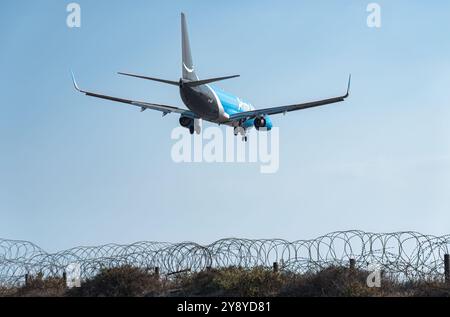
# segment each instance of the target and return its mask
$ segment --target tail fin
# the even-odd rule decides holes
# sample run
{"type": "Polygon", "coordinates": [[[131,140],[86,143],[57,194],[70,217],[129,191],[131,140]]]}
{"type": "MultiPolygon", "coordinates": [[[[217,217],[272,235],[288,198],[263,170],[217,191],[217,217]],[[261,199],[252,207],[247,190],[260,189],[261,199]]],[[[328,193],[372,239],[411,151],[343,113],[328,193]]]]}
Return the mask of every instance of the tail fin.
{"type": "Polygon", "coordinates": [[[199,79],[198,78],[195,72],[191,53],[191,49],[190,44],[188,32],[186,18],[184,13],[182,13],[181,16],[182,41],[182,56],[183,60],[182,71],[182,75],[183,79],[191,80],[195,81],[199,79]]]}

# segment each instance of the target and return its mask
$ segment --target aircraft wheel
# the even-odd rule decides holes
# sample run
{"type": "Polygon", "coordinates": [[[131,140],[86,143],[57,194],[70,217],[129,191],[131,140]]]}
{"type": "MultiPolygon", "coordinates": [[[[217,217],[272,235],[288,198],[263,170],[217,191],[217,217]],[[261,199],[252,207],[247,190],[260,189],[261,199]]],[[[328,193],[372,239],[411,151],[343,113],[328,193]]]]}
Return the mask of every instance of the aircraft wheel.
{"type": "Polygon", "coordinates": [[[238,136],[239,134],[243,136],[243,138],[246,134],[246,130],[242,127],[238,126],[240,127],[235,127],[234,132],[235,136],[238,136]]]}

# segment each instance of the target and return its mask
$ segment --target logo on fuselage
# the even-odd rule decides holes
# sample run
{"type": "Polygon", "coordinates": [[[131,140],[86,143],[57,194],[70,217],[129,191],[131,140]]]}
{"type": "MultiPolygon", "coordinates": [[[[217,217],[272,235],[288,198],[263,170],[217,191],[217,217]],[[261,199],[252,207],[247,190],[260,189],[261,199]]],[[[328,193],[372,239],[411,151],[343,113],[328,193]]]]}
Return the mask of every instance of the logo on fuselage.
{"type": "Polygon", "coordinates": [[[238,108],[241,111],[250,111],[255,109],[252,107],[253,106],[244,102],[239,98],[237,98],[238,108]]]}

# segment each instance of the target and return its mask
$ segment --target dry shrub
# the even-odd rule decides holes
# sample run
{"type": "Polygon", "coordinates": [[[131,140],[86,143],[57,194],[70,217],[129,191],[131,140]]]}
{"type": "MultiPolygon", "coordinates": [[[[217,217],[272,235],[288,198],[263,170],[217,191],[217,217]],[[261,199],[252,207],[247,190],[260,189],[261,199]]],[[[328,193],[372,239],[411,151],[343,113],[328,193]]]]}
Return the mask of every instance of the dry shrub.
{"type": "Polygon", "coordinates": [[[31,276],[29,277],[26,285],[22,287],[17,289],[13,295],[19,297],[63,297],[65,294],[66,284],[63,278],[44,278],[40,275],[36,276],[31,276]]]}
{"type": "Polygon", "coordinates": [[[123,266],[123,267],[104,269],[96,276],[82,283],[81,288],[74,288],[67,291],[67,296],[84,297],[132,297],[155,296],[160,294],[163,290],[163,286],[160,280],[150,273],[143,269],[137,268],[130,266],[123,266]]]}
{"type": "Polygon", "coordinates": [[[232,267],[221,269],[212,269],[196,273],[189,273],[174,275],[167,279],[157,278],[153,273],[146,270],[129,266],[105,269],[97,275],[83,282],[81,287],[67,290],[63,278],[49,278],[45,279],[41,276],[29,277],[27,285],[20,288],[0,289],[1,296],[21,296],[46,297],[65,296],[88,297],[131,297],[154,296],[175,296],[194,297],[198,296],[217,297],[271,297],[275,296],[294,297],[364,297],[381,296],[450,297],[450,284],[445,284],[441,282],[421,281],[417,282],[400,282],[386,277],[382,277],[381,288],[371,288],[367,286],[367,278],[370,272],[342,267],[330,267],[316,273],[299,274],[286,272],[274,273],[270,269],[258,267],[250,269],[232,267]]]}
{"type": "Polygon", "coordinates": [[[405,289],[411,296],[416,297],[450,297],[450,283],[445,283],[433,281],[425,282],[410,283],[409,287],[405,287],[405,289]]]}
{"type": "Polygon", "coordinates": [[[182,277],[180,284],[182,290],[180,295],[187,296],[212,296],[223,297],[227,296],[240,297],[269,297],[276,296],[280,290],[285,280],[283,275],[274,273],[270,270],[262,268],[245,269],[232,267],[224,269],[214,269],[182,277]]]}
{"type": "Polygon", "coordinates": [[[330,267],[316,273],[309,273],[302,275],[292,274],[280,293],[280,296],[297,297],[361,297],[388,296],[389,293],[393,294],[397,287],[395,283],[387,278],[383,278],[381,282],[382,288],[372,288],[367,286],[367,278],[370,272],[342,267],[330,267]]]}

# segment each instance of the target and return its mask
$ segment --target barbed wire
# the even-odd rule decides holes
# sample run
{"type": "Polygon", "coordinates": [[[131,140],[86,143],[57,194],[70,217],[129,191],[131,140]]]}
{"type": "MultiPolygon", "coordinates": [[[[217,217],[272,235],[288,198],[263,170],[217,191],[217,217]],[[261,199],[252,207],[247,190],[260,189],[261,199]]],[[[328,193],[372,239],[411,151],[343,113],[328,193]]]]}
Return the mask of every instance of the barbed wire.
{"type": "Polygon", "coordinates": [[[0,239],[0,288],[16,287],[24,284],[25,276],[62,277],[69,267],[77,264],[82,281],[94,276],[103,269],[127,265],[147,269],[159,268],[159,273],[169,275],[174,272],[187,271],[196,272],[211,268],[240,267],[244,268],[263,267],[272,267],[276,261],[282,271],[299,273],[316,272],[330,266],[347,266],[350,259],[355,259],[355,267],[364,270],[376,268],[391,276],[401,279],[444,279],[444,255],[449,253],[450,245],[450,235],[440,237],[412,232],[380,233],[371,233],[360,231],[343,231],[327,234],[315,239],[290,242],[285,240],[277,239],[252,240],[248,239],[224,239],[205,246],[190,242],[178,243],[140,242],[129,245],[110,244],[96,247],[79,247],[55,253],[48,253],[32,242],[0,239]]]}

